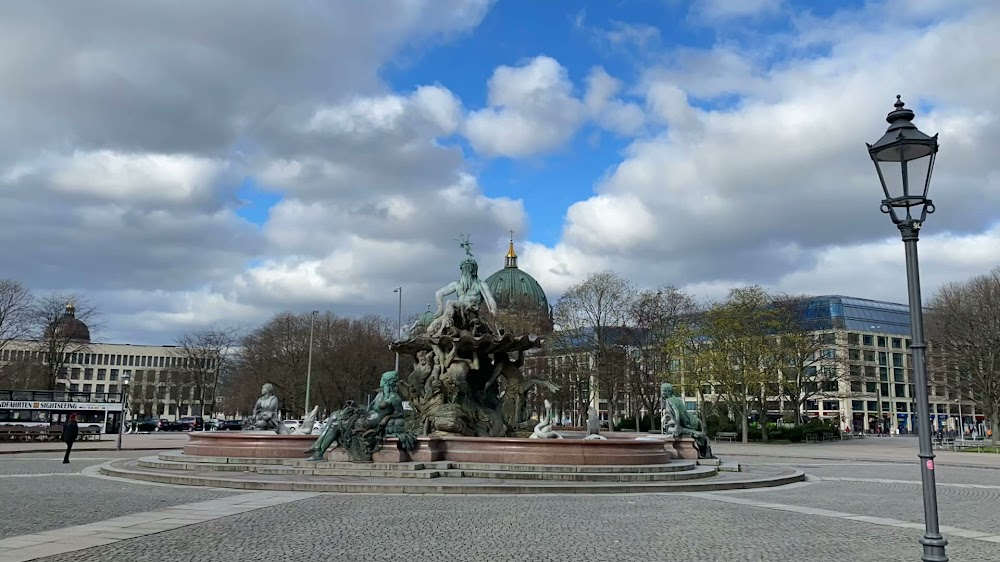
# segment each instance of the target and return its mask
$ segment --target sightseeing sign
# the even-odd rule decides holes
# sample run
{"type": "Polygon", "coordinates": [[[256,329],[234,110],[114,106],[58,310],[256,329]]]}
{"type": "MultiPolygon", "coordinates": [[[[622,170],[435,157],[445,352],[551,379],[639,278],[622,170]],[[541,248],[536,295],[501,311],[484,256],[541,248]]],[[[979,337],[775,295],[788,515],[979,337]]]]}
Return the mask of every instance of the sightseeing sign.
{"type": "Polygon", "coordinates": [[[75,402],[32,401],[0,401],[0,410],[4,409],[53,410],[121,410],[121,403],[97,403],[75,402]]]}

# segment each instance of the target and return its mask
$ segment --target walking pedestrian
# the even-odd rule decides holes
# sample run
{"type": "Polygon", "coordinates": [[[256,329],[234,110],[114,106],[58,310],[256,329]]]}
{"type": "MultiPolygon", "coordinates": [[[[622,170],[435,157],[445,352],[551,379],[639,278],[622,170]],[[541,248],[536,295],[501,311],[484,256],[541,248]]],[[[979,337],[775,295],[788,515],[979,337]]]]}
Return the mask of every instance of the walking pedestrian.
{"type": "Polygon", "coordinates": [[[76,414],[71,414],[66,424],[64,424],[62,432],[61,439],[67,446],[64,457],[63,464],[69,464],[69,458],[72,447],[78,436],[78,427],[76,414]]]}

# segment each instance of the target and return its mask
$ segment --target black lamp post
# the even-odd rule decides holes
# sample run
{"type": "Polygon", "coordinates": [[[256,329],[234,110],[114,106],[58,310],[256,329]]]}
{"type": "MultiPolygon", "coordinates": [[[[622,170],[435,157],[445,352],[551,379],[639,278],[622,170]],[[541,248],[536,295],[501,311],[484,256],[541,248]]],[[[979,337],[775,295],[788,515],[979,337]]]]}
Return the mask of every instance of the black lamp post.
{"type": "Polygon", "coordinates": [[[948,562],[945,550],[948,541],[942,537],[939,527],[933,451],[932,447],[924,334],[917,248],[919,232],[928,215],[935,211],[934,205],[927,195],[938,147],[937,135],[929,136],[918,130],[912,123],[914,112],[906,108],[898,95],[894,110],[887,115],[888,131],[875,143],[867,148],[876,167],[885,197],[881,205],[881,212],[888,214],[901,233],[905,248],[908,293],[912,339],[910,347],[916,397],[917,422],[925,523],[925,532],[920,541],[923,547],[922,560],[926,562],[948,562]],[[910,176],[923,184],[921,192],[911,191],[910,176]]]}
{"type": "Polygon", "coordinates": [[[127,401],[130,378],[130,374],[124,374],[121,378],[121,404],[122,406],[120,414],[119,430],[118,432],[116,449],[120,451],[122,447],[122,436],[125,429],[125,417],[128,406],[127,401]]]}

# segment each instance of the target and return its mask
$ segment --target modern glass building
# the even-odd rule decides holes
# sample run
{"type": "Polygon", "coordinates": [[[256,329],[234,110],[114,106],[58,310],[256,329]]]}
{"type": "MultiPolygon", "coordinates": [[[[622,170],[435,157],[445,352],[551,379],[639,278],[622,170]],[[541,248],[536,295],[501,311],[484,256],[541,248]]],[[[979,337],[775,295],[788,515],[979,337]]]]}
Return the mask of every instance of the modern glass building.
{"type": "Polygon", "coordinates": [[[846,330],[883,333],[904,336],[910,336],[910,323],[908,305],[837,295],[810,297],[802,302],[802,318],[805,325],[817,330],[846,330]]]}

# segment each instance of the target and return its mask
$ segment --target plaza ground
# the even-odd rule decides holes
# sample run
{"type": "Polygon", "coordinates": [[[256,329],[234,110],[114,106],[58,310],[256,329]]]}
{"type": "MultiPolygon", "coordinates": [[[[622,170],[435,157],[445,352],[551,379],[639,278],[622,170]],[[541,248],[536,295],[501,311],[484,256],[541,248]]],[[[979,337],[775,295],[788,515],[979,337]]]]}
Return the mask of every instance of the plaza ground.
{"type": "MultiPolygon", "coordinates": [[[[22,444],[0,444],[0,535],[0,562],[33,559],[48,561],[138,561],[355,560],[557,561],[604,560],[676,560],[747,561],[780,559],[841,562],[845,560],[918,561],[922,511],[915,438],[901,437],[805,445],[715,444],[718,456],[750,465],[779,465],[799,468],[810,475],[808,482],[758,491],[633,495],[463,496],[346,495],[281,492],[252,492],[145,484],[98,476],[96,467],[113,459],[144,456],[181,446],[187,436],[175,434],[124,435],[125,450],[116,452],[114,440],[79,444],[69,465],[62,465],[58,445],[33,444],[52,452],[23,452],[22,444]]],[[[1000,455],[942,452],[938,459],[939,504],[950,556],[955,561],[1000,561],[1000,455]]]]}

